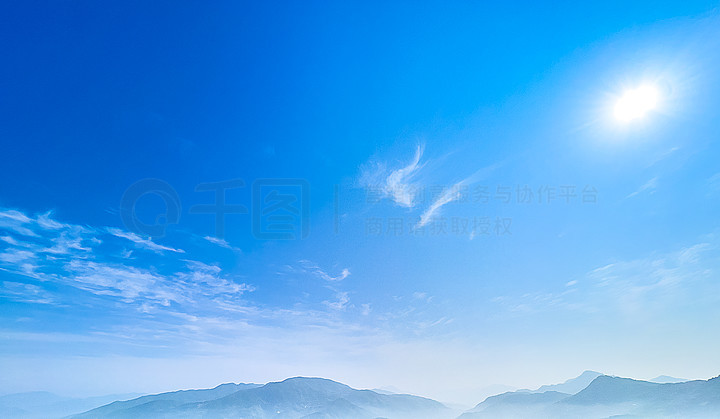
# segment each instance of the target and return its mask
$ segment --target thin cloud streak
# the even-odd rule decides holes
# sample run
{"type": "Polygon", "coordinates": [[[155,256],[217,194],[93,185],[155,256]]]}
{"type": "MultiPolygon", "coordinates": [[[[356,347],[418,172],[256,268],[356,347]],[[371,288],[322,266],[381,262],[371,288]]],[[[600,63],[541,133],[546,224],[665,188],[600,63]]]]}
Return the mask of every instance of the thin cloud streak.
{"type": "Polygon", "coordinates": [[[231,250],[238,252],[242,251],[240,248],[230,245],[226,240],[210,236],[204,236],[203,239],[218,246],[231,250]]]}
{"type": "Polygon", "coordinates": [[[644,184],[638,189],[627,196],[626,195],[626,199],[634,197],[648,190],[650,194],[654,193],[654,192],[657,187],[658,177],[653,177],[644,184]]]}
{"type": "Polygon", "coordinates": [[[154,242],[152,240],[143,238],[136,234],[115,228],[108,228],[108,232],[113,235],[117,237],[124,238],[133,242],[137,245],[157,252],[164,251],[169,251],[179,253],[185,253],[185,251],[181,249],[177,249],[161,245],[154,242]]]}
{"type": "Polygon", "coordinates": [[[462,197],[462,187],[476,182],[487,176],[499,167],[499,164],[495,164],[480,169],[471,175],[450,187],[445,189],[438,199],[437,199],[424,211],[415,227],[416,229],[421,228],[431,221],[438,213],[443,206],[449,203],[457,200],[462,197]]]}
{"type": "Polygon", "coordinates": [[[338,282],[344,280],[352,274],[348,268],[343,268],[340,274],[336,276],[333,276],[329,274],[321,268],[315,263],[311,261],[307,260],[300,260],[299,263],[304,270],[313,274],[319,278],[329,282],[338,282]]]}
{"type": "Polygon", "coordinates": [[[690,302],[694,304],[709,303],[715,304],[714,297],[719,292],[714,283],[707,282],[713,271],[717,247],[709,243],[703,242],[660,255],[624,261],[618,261],[593,269],[580,278],[565,282],[563,291],[543,291],[526,293],[520,296],[500,296],[493,299],[494,302],[504,306],[507,311],[526,314],[554,310],[564,310],[588,314],[598,313],[631,315],[636,319],[656,314],[672,314],[674,308],[690,302]]]}

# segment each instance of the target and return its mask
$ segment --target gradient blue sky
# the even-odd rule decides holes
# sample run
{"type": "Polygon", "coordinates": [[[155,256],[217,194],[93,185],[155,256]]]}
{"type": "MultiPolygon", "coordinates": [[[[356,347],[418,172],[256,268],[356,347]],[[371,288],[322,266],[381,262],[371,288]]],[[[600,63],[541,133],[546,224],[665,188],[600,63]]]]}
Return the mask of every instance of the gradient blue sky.
{"type": "MultiPolygon", "coordinates": [[[[212,386],[226,381],[263,382],[299,375],[323,376],[358,387],[388,386],[449,401],[478,403],[492,383],[526,387],[564,380],[587,369],[644,379],[663,374],[703,379],[720,373],[716,327],[720,318],[719,249],[720,157],[720,18],[714,1],[508,3],[378,2],[255,4],[232,2],[9,2],[1,7],[0,136],[0,393],[44,389],[70,395],[155,391],[212,386]],[[279,241],[258,235],[252,185],[259,179],[303,180],[308,235],[279,241]],[[142,179],[159,179],[177,193],[180,219],[153,238],[122,221],[124,193],[142,179]],[[624,124],[613,118],[613,106],[624,92],[650,82],[662,93],[658,108],[641,119],[624,124]],[[247,207],[248,214],[227,214],[223,231],[217,231],[214,215],[191,209],[214,202],[213,192],[195,190],[200,184],[239,179],[246,185],[227,191],[227,203],[247,207]]],[[[153,224],[166,209],[158,195],[147,194],[136,202],[137,219],[153,224]]]]}

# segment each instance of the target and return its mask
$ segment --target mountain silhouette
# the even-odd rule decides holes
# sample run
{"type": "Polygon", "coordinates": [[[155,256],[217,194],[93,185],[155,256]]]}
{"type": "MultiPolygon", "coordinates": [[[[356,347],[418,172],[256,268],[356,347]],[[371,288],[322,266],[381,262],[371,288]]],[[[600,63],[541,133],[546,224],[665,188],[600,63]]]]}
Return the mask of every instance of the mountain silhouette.
{"type": "Polygon", "coordinates": [[[633,415],[643,417],[665,417],[716,418],[720,416],[720,376],[709,380],[699,380],[676,383],[656,383],[625,378],[605,376],[601,376],[596,379],[585,389],[577,394],[559,402],[558,405],[571,410],[582,410],[600,412],[608,416],[617,415],[633,415]]]}
{"type": "Polygon", "coordinates": [[[244,384],[226,383],[211,389],[189,390],[183,390],[152,395],[145,396],[125,401],[117,401],[97,408],[76,417],[99,417],[113,417],[120,412],[129,411],[139,406],[147,406],[138,410],[142,411],[150,406],[163,406],[167,408],[174,406],[180,406],[189,403],[206,401],[224,397],[240,390],[259,387],[259,384],[244,384]]]}
{"type": "Polygon", "coordinates": [[[548,406],[554,403],[565,399],[570,396],[569,394],[551,391],[540,393],[518,392],[509,392],[494,396],[489,397],[473,409],[460,416],[460,419],[503,418],[524,418],[537,417],[548,406]]]}
{"type": "Polygon", "coordinates": [[[540,393],[518,392],[506,393],[488,398],[471,410],[461,415],[461,419],[498,418],[579,418],[596,419],[615,417],[650,418],[720,418],[720,377],[707,380],[699,380],[675,383],[659,383],[602,375],[593,380],[586,388],[574,395],[550,391],[540,393]]]}
{"type": "Polygon", "coordinates": [[[548,385],[544,385],[532,392],[539,393],[543,393],[548,391],[552,391],[569,394],[575,394],[586,388],[593,380],[602,375],[601,373],[588,370],[583,372],[580,376],[570,379],[560,384],[548,385]]]}
{"type": "Polygon", "coordinates": [[[179,397],[177,392],[142,397],[131,401],[113,403],[73,417],[78,419],[101,418],[242,418],[254,419],[275,418],[343,418],[372,419],[380,417],[393,418],[454,418],[454,412],[439,402],[416,396],[397,394],[382,394],[369,390],[357,390],[329,379],[297,377],[256,387],[239,389],[218,397],[218,387],[205,394],[186,392],[179,397]],[[196,400],[200,397],[209,397],[204,400],[196,400]],[[188,402],[188,396],[195,399],[188,402]]]}
{"type": "Polygon", "coordinates": [[[595,419],[618,418],[720,418],[720,377],[702,380],[662,383],[603,375],[591,378],[599,373],[587,371],[577,377],[560,384],[543,386],[534,391],[523,390],[490,396],[470,410],[461,414],[436,401],[418,396],[355,389],[341,383],[321,378],[297,377],[265,384],[223,384],[211,389],[185,390],[142,396],[123,401],[116,401],[95,407],[112,396],[83,399],[72,399],[45,392],[24,393],[0,396],[0,418],[58,418],[73,414],[80,405],[90,410],[68,417],[73,419],[126,418],[233,418],[256,419],[276,418],[291,419],[441,419],[580,418],[595,419]],[[589,379],[593,379],[586,387],[572,394],[589,379]],[[560,392],[558,388],[569,391],[560,392]]]}

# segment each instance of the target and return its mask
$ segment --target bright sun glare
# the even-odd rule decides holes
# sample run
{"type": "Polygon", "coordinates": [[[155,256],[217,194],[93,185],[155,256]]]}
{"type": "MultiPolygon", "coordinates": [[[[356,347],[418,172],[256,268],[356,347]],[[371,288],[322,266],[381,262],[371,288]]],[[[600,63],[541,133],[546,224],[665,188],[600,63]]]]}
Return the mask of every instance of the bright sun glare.
{"type": "Polygon", "coordinates": [[[643,117],[646,113],[654,109],[657,105],[659,98],[658,90],[654,86],[646,85],[635,89],[627,91],[618,101],[615,107],[615,117],[622,121],[625,122],[643,117]]]}

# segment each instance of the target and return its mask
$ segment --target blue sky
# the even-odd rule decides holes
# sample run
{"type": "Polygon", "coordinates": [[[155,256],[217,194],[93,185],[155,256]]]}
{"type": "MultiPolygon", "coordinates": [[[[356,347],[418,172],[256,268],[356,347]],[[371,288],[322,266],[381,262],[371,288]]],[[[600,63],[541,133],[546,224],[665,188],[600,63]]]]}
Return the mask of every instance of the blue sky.
{"type": "Polygon", "coordinates": [[[487,385],[527,387],[563,380],[588,369],[643,379],[665,374],[698,379],[717,375],[718,269],[720,178],[717,111],[720,97],[719,18],[715,3],[687,1],[540,5],[422,2],[320,4],[167,3],[11,2],[3,5],[0,134],[0,392],[48,390],[74,395],[215,386],[224,381],[264,382],[299,375],[322,376],[360,387],[390,386],[452,402],[479,403],[487,385]],[[625,91],[650,83],[659,91],[658,107],[640,119],[621,123],[612,109],[625,91]],[[225,202],[232,207],[218,230],[213,184],[226,181],[225,202]],[[280,212],[263,212],[276,203],[280,212]]]}

